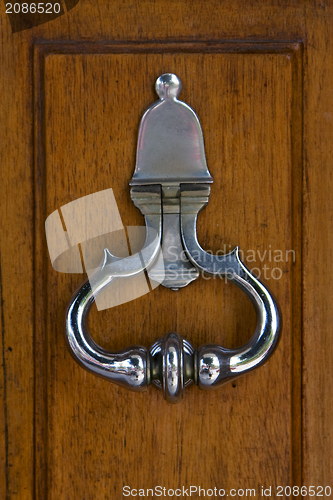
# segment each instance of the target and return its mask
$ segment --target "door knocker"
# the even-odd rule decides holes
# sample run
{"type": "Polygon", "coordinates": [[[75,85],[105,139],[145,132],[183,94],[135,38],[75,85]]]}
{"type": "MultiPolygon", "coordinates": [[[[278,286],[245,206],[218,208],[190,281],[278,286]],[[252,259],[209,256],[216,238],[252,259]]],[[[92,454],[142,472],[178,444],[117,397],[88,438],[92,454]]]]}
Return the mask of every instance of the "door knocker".
{"type": "Polygon", "coordinates": [[[159,99],[149,107],[142,118],[139,130],[135,172],[130,183],[132,200],[145,217],[146,231],[146,242],[140,252],[126,258],[117,258],[106,248],[101,266],[90,279],[84,282],[71,298],[66,314],[66,339],[68,347],[75,360],[87,370],[130,390],[143,391],[152,383],[163,388],[164,396],[168,403],[177,403],[182,399],[185,386],[193,381],[201,389],[213,389],[262,365],[274,351],[280,334],[280,316],[277,303],[259,279],[252,275],[239,258],[238,247],[224,256],[207,254],[198,243],[196,232],[196,222],[199,211],[208,203],[212,178],[207,168],[201,126],[195,113],[188,105],[178,99],[182,85],[176,75],[167,73],[159,77],[155,86],[159,99]],[[239,287],[251,299],[257,315],[257,326],[251,339],[244,345],[235,349],[227,349],[218,345],[208,344],[196,349],[177,333],[170,333],[158,340],[150,349],[140,346],[132,346],[117,352],[110,352],[97,345],[89,333],[87,317],[96,296],[116,278],[133,276],[147,269],[151,274],[159,276],[161,256],[163,256],[163,276],[160,284],[174,290],[180,289],[199,277],[199,270],[212,275],[225,276],[239,287]],[[185,253],[187,258],[170,259],[170,244],[180,256],[185,253]]]}

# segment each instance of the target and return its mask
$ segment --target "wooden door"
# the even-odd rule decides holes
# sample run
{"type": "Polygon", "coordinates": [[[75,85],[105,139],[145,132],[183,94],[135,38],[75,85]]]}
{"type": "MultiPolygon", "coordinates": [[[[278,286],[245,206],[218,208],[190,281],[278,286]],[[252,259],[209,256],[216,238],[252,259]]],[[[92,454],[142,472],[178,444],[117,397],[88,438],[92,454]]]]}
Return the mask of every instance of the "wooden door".
{"type": "MultiPolygon", "coordinates": [[[[153,496],[148,489],[165,486],[165,497],[176,498],[180,489],[193,487],[214,490],[239,498],[255,490],[256,498],[278,498],[289,498],[290,488],[305,486],[303,498],[329,495],[333,475],[331,310],[332,274],[332,224],[333,2],[283,2],[169,1],[80,1],[75,8],[58,18],[29,30],[13,33],[3,5],[1,13],[1,217],[1,317],[2,336],[0,488],[4,499],[98,500],[140,495],[153,496]],[[202,392],[192,385],[179,405],[167,405],[160,390],[151,386],[146,393],[130,393],[84,371],[69,357],[63,337],[65,307],[75,287],[85,278],[83,274],[61,274],[52,268],[47,250],[44,226],[46,217],[70,201],[112,187],[124,227],[144,224],[130,198],[128,183],[133,173],[138,125],[144,111],[156,98],[153,88],[154,80],[163,72],[175,72],[184,83],[181,98],[197,112],[203,129],[208,167],[214,179],[209,206],[199,215],[198,234],[203,248],[216,252],[239,245],[249,267],[259,274],[278,299],[283,317],[283,333],[275,354],[263,367],[213,392],[202,392]]],[[[197,347],[203,343],[219,343],[227,347],[241,345],[252,335],[256,316],[247,298],[231,284],[202,278],[176,293],[161,286],[136,300],[102,312],[92,311],[90,325],[96,341],[108,349],[119,349],[134,343],[148,346],[169,331],[177,331],[197,347]]],[[[199,491],[191,490],[192,498],[199,498],[199,491]]]]}

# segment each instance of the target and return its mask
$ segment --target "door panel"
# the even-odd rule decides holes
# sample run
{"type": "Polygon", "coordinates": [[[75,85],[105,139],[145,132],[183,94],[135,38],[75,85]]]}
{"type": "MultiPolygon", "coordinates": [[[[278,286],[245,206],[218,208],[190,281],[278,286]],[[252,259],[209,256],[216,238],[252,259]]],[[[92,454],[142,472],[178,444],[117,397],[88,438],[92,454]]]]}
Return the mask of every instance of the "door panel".
{"type": "MultiPolygon", "coordinates": [[[[266,466],[265,481],[274,487],[286,481],[290,485],[292,470],[291,442],[292,374],[291,318],[295,316],[290,298],[293,281],[301,277],[293,274],[293,218],[299,216],[293,209],[292,179],[301,186],[293,159],[291,131],[296,114],[292,75],[301,52],[299,45],[264,45],[259,49],[251,44],[216,44],[208,48],[202,44],[164,46],[158,50],[142,45],[112,46],[100,53],[100,46],[87,44],[64,50],[56,45],[36,46],[37,75],[41,84],[36,95],[37,117],[37,144],[42,144],[36,168],[44,173],[45,212],[41,220],[68,202],[111,187],[114,192],[124,226],[143,225],[143,219],[130,201],[128,183],[133,173],[138,125],[144,110],[154,99],[153,83],[160,72],[175,72],[183,82],[182,98],[194,108],[202,122],[208,165],[214,179],[210,204],[199,217],[198,238],[206,250],[226,252],[238,243],[250,268],[257,270],[278,297],[284,315],[284,335],[275,356],[260,370],[215,392],[203,393],[192,387],[185,391],[185,401],[175,407],[164,403],[162,392],[152,386],[145,394],[129,393],[87,373],[74,363],[64,347],[63,317],[68,299],[83,276],[62,275],[52,269],[46,251],[46,286],[42,298],[46,315],[39,334],[44,340],[48,371],[37,377],[44,385],[47,401],[48,438],[45,457],[50,469],[48,480],[50,498],[74,497],[85,498],[110,498],[111,492],[121,497],[123,485],[151,488],[159,484],[170,488],[197,483],[207,489],[211,485],[228,488],[247,486],[259,490],[261,486],[261,470],[266,466]],[[84,469],[87,481],[72,481],[84,469]]],[[[148,346],[169,331],[177,331],[196,346],[214,341],[231,348],[245,343],[254,331],[255,315],[249,300],[236,288],[220,279],[202,278],[177,293],[161,287],[138,299],[105,311],[92,313],[90,323],[96,341],[108,349],[119,349],[136,342],[148,346]]]]}
{"type": "MultiPolygon", "coordinates": [[[[122,485],[145,489],[160,485],[171,488],[194,485],[206,488],[256,488],[258,498],[262,486],[330,485],[332,474],[332,349],[330,339],[332,315],[329,299],[331,291],[332,211],[331,139],[332,135],[332,2],[320,3],[292,1],[285,4],[232,2],[179,2],[82,1],[64,16],[36,28],[13,34],[3,9],[1,13],[0,89],[3,97],[0,109],[1,200],[0,251],[0,297],[2,341],[2,369],[0,375],[2,452],[0,456],[0,489],[7,499],[106,499],[122,497],[122,485]],[[239,245],[249,268],[256,270],[278,299],[283,315],[283,330],[280,345],[265,366],[213,392],[202,392],[193,386],[186,389],[183,402],[170,407],[155,386],[141,394],[128,392],[85,372],[69,357],[63,337],[65,305],[85,274],[64,274],[53,270],[47,251],[44,226],[46,217],[67,203],[112,187],[125,228],[142,225],[144,221],[130,199],[128,183],[133,173],[138,125],[144,111],[156,98],[153,87],[156,77],[167,71],[175,72],[183,82],[181,98],[197,112],[203,129],[207,163],[214,180],[209,204],[198,218],[198,236],[203,248],[216,252],[239,245]]],[[[140,298],[105,311],[92,310],[89,324],[97,342],[112,350],[136,343],[147,346],[169,331],[175,330],[197,346],[208,341],[231,347],[242,344],[252,335],[256,316],[247,298],[233,285],[203,276],[178,293],[159,287],[140,298]]]]}

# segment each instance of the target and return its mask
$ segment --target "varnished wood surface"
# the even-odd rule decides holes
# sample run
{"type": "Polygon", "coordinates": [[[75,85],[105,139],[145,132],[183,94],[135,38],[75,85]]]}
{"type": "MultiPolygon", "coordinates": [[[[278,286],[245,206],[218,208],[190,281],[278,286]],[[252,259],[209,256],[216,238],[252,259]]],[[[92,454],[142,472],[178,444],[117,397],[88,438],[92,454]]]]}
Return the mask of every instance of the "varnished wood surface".
{"type": "MultiPolygon", "coordinates": [[[[195,484],[205,487],[242,488],[297,484],[329,485],[332,475],[332,382],[329,374],[332,370],[330,287],[331,213],[331,128],[332,96],[329,90],[332,77],[331,45],[332,6],[298,2],[287,5],[234,3],[232,10],[226,2],[179,2],[168,6],[163,2],[91,2],[82,1],[67,17],[13,36],[4,13],[1,18],[2,49],[1,54],[1,175],[3,194],[1,206],[1,312],[3,369],[1,373],[3,450],[0,484],[6,498],[70,499],[121,498],[123,484],[146,488],[161,484],[167,487],[195,484]],[[210,203],[199,218],[199,240],[206,249],[217,251],[225,245],[238,245],[244,250],[295,249],[297,262],[273,263],[282,270],[282,279],[266,281],[280,302],[284,320],[283,336],[277,351],[264,367],[214,392],[200,392],[195,386],[187,389],[182,404],[169,407],[155,387],[142,394],[129,393],[83,371],[69,356],[63,340],[63,313],[70,295],[83,276],[56,273],[49,264],[43,227],[46,216],[70,201],[112,186],[125,227],[143,223],[130,199],[128,185],[134,166],[138,122],[145,108],[154,100],[153,80],[165,70],[177,73],[184,83],[181,98],[195,108],[203,128],[208,166],[214,178],[210,203]]],[[[245,342],[253,332],[255,317],[248,300],[236,289],[217,280],[199,280],[177,294],[160,287],[136,301],[90,316],[96,341],[115,350],[131,343],[149,344],[168,331],[176,330],[197,345],[215,341],[229,347],[245,342]]],[[[271,266],[267,255],[261,263],[257,253],[256,267],[271,266]]]]}
{"type": "MultiPolygon", "coordinates": [[[[128,182],[133,170],[138,122],[145,109],[155,98],[151,87],[157,76],[165,70],[176,72],[183,81],[183,99],[195,108],[201,120],[206,139],[207,160],[215,180],[210,205],[200,219],[199,237],[205,248],[218,251],[225,241],[233,245],[238,241],[241,248],[281,248],[284,252],[291,247],[291,207],[281,195],[281,191],[291,194],[290,174],[291,168],[289,125],[292,87],[290,58],[284,54],[150,54],[88,55],[51,55],[46,58],[44,68],[46,205],[47,215],[59,206],[59,200],[66,202],[112,186],[124,225],[143,224],[129,197],[128,182]],[[226,145],[223,131],[232,129],[232,143],[226,145]],[[266,154],[257,145],[261,141],[271,145],[266,154]],[[58,126],[59,118],[68,112],[71,118],[58,126]],[[242,115],[238,111],[239,103],[248,104],[242,115]],[[272,177],[280,188],[272,191],[272,177]],[[259,203],[256,188],[263,194],[259,203]],[[251,232],[245,226],[258,228],[251,232]],[[56,182],[60,173],[63,182],[56,182]]],[[[290,370],[285,374],[282,360],[290,367],[290,334],[286,333],[275,357],[261,371],[215,393],[200,393],[192,386],[180,407],[166,406],[161,392],[151,388],[145,395],[130,394],[88,375],[72,363],[69,355],[62,349],[63,313],[70,290],[78,280],[52,271],[49,265],[47,303],[46,333],[48,340],[48,462],[53,464],[49,477],[50,499],[64,496],[78,467],[89,475],[89,482],[72,485],[73,496],[93,498],[97,487],[107,498],[111,490],[119,497],[122,484],[147,485],[150,489],[160,482],[171,489],[174,484],[192,484],[199,479],[208,487],[215,481],[231,486],[235,482],[260,489],[260,470],[267,459],[274,463],[274,469],[266,473],[266,481],[275,485],[290,477],[290,370]],[[107,475],[95,476],[96,466],[101,471],[115,459],[120,465],[111,469],[107,475]],[[95,450],[95,461],[78,455],[78,448],[95,450]],[[62,464],[64,449],[70,464],[65,470],[62,464]],[[261,399],[265,417],[255,411],[261,399]],[[147,460],[155,465],[147,477],[149,467],[143,465],[147,460]],[[85,401],[88,406],[82,412],[78,401],[85,401]],[[241,446],[249,450],[246,454],[238,454],[241,446]],[[68,416],[76,416],[68,428],[68,416]],[[72,436],[68,441],[66,427],[72,436]]],[[[147,346],[169,331],[178,331],[197,346],[205,342],[218,342],[229,347],[245,343],[255,328],[254,313],[248,300],[237,289],[218,280],[201,280],[178,293],[161,288],[135,301],[92,316],[90,322],[96,338],[103,346],[117,349],[135,342],[147,346]]],[[[285,316],[285,331],[289,333],[290,313],[287,300],[290,293],[286,284],[279,297],[285,316]]],[[[291,262],[281,264],[287,277],[291,262]]]]}

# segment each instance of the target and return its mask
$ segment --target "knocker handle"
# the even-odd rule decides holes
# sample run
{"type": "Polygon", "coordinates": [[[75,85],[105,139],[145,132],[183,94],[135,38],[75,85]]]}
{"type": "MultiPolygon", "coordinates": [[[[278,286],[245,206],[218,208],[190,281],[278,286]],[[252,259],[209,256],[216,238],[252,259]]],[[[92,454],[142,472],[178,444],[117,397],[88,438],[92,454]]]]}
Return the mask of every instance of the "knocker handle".
{"type": "Polygon", "coordinates": [[[153,187],[150,191],[151,199],[149,205],[151,213],[145,217],[147,227],[146,242],[141,252],[124,259],[115,257],[105,248],[104,253],[104,258],[101,266],[90,279],[84,282],[72,296],[66,312],[66,339],[69,350],[76,361],[85,369],[128,389],[139,391],[145,390],[150,382],[150,371],[148,351],[144,346],[134,346],[115,352],[110,352],[97,345],[90,335],[88,324],[88,316],[97,295],[110,285],[114,278],[134,276],[150,266],[155,261],[160,249],[161,229],[161,207],[160,200],[155,201],[155,195],[159,193],[158,187],[153,187]]]}
{"type": "MultiPolygon", "coordinates": [[[[97,345],[90,335],[87,323],[88,315],[96,296],[109,286],[114,277],[135,275],[143,270],[142,261],[137,254],[126,259],[126,265],[122,264],[106,250],[103,264],[90,281],[85,282],[73,296],[66,314],[66,337],[69,348],[73,356],[84,368],[125,388],[137,391],[145,390],[152,381],[163,389],[166,400],[171,403],[179,402],[183,396],[184,387],[192,381],[202,389],[216,388],[234,378],[260,366],[272,353],[278,341],[280,328],[280,318],[277,305],[268,291],[261,282],[250,273],[240,260],[237,246],[231,253],[224,256],[214,256],[206,253],[192,236],[191,225],[196,224],[196,216],[188,214],[182,218],[182,234],[186,252],[192,262],[203,271],[213,275],[226,276],[246,293],[254,305],[257,315],[257,325],[253,336],[245,345],[235,349],[227,349],[215,344],[202,345],[198,350],[194,350],[191,344],[183,339],[178,334],[172,333],[159,340],[148,350],[141,346],[132,346],[117,352],[109,352],[97,345]]],[[[147,266],[151,266],[158,255],[160,234],[148,225],[146,243],[143,252],[150,257],[147,266]],[[151,234],[158,234],[153,241],[151,234]]]]}
{"type": "Polygon", "coordinates": [[[203,185],[185,186],[181,194],[181,225],[182,239],[186,253],[190,261],[200,270],[214,276],[226,277],[240,288],[250,299],[256,311],[257,323],[254,334],[246,344],[236,349],[228,349],[213,344],[201,346],[198,351],[197,363],[198,375],[198,384],[200,388],[214,388],[226,382],[230,379],[245,373],[261,365],[270,355],[274,350],[277,344],[281,327],[281,320],[277,303],[264,285],[254,276],[250,272],[240,260],[238,247],[228,254],[222,256],[218,255],[212,255],[204,251],[198,242],[197,237],[196,226],[198,213],[207,203],[204,196],[209,189],[203,185]]]}
{"type": "Polygon", "coordinates": [[[145,216],[146,230],[146,242],[141,251],[124,259],[116,258],[105,248],[103,262],[90,280],[83,283],[71,299],[66,314],[66,340],[71,354],[84,368],[121,386],[136,391],[145,390],[152,382],[163,390],[165,399],[170,403],[179,402],[187,385],[193,382],[202,389],[216,388],[228,381],[258,367],[267,360],[277,345],[281,327],[281,322],[277,303],[259,279],[252,275],[239,258],[238,247],[225,256],[212,256],[203,250],[197,241],[196,226],[198,213],[208,203],[212,179],[206,164],[201,126],[197,117],[191,108],[177,99],[181,89],[180,80],[173,74],[164,74],[156,81],[156,88],[159,98],[144,114],[139,131],[136,168],[130,184],[132,200],[145,216]],[[251,339],[244,345],[236,349],[229,349],[213,344],[204,345],[195,350],[191,344],[176,333],[170,333],[157,340],[150,349],[140,346],[131,346],[118,352],[110,352],[97,345],[90,335],[87,320],[93,301],[116,278],[123,278],[137,275],[146,269],[165,287],[178,290],[197,279],[200,271],[216,276],[225,276],[234,283],[251,299],[257,314],[257,326],[251,339]],[[172,249],[177,251],[178,257],[175,261],[172,249]],[[164,265],[161,270],[161,257],[164,265]]]}

